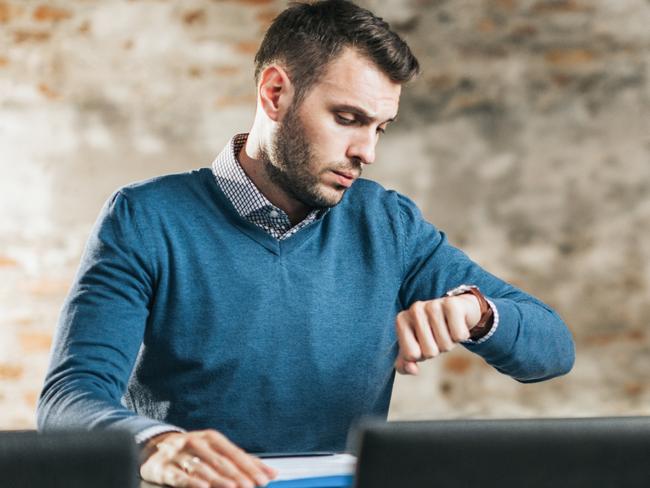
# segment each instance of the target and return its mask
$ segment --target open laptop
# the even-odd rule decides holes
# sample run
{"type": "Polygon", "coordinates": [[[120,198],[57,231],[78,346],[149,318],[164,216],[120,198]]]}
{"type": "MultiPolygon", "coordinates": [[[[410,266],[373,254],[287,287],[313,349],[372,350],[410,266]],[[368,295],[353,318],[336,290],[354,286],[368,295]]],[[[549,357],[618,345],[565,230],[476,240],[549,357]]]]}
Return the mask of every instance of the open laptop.
{"type": "Polygon", "coordinates": [[[626,488],[650,486],[650,417],[617,417],[612,418],[423,421],[411,422],[367,422],[360,425],[351,439],[358,457],[354,488],[462,488],[466,487],[495,488],[626,488]]]}
{"type": "Polygon", "coordinates": [[[137,450],[132,437],[128,433],[111,431],[93,432],[59,432],[39,434],[33,431],[0,431],[0,486],[10,488],[132,488],[139,487],[137,450]]]}

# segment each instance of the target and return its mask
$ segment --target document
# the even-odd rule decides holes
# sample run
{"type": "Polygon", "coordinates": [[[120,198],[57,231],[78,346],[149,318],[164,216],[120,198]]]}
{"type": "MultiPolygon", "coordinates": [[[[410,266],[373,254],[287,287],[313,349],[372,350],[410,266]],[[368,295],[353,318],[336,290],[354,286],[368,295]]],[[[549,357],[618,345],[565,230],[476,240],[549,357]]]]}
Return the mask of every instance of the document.
{"type": "Polygon", "coordinates": [[[349,454],[329,454],[283,457],[264,457],[263,462],[278,471],[278,477],[269,484],[268,488],[346,488],[352,485],[354,472],[356,464],[356,458],[349,454]]]}

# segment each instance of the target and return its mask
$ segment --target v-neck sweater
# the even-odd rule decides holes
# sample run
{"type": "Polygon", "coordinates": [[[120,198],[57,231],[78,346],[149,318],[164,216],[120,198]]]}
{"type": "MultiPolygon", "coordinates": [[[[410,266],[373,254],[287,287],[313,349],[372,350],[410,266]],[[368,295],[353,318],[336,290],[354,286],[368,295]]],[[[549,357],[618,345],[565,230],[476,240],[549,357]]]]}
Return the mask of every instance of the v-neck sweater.
{"type": "Polygon", "coordinates": [[[398,348],[394,317],[416,301],[436,298],[462,283],[478,285],[499,311],[500,323],[494,335],[481,344],[464,344],[497,369],[521,382],[539,381],[565,373],[572,367],[575,352],[571,335],[559,316],[545,304],[482,269],[461,251],[449,244],[444,234],[425,220],[411,199],[360,178],[328,213],[281,242],[241,217],[217,185],[209,167],[186,173],[161,177],[119,189],[106,203],[90,236],[77,275],[60,316],[49,370],[38,408],[38,428],[124,428],[136,435],[159,424],[188,430],[215,428],[249,452],[279,451],[344,450],[348,428],[362,416],[386,417],[391,397],[398,348]]]}

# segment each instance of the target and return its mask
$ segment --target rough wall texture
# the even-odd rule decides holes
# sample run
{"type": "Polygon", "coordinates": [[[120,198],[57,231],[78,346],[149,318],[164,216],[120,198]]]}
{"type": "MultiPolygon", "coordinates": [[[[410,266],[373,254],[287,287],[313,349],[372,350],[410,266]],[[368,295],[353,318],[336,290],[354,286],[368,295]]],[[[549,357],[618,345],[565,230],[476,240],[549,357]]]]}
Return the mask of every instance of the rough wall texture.
{"type": "MultiPolygon", "coordinates": [[[[362,2],[390,21],[411,44],[423,65],[423,75],[404,91],[399,119],[380,144],[378,162],[367,174],[415,198],[428,218],[486,268],[554,305],[572,328],[578,344],[577,366],[569,376],[538,385],[521,385],[494,372],[466,351],[456,350],[427,364],[419,378],[399,378],[391,409],[392,418],[479,417],[650,413],[650,331],[650,57],[650,2],[646,0],[369,0],[362,2]]],[[[205,166],[234,132],[248,129],[254,108],[251,60],[265,28],[286,2],[267,0],[219,0],[64,1],[0,0],[0,401],[0,428],[30,427],[58,311],[73,276],[90,226],[104,200],[117,186],[154,175],[205,166]]]]}

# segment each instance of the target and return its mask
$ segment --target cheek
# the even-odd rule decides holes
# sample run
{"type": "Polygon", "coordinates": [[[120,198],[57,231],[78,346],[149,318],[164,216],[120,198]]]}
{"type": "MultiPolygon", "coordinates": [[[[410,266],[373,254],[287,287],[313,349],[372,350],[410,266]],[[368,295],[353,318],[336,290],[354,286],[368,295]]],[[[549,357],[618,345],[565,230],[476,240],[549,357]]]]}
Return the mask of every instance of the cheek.
{"type": "Polygon", "coordinates": [[[304,129],[310,148],[312,159],[311,164],[318,167],[327,166],[331,166],[331,163],[338,163],[346,160],[346,143],[350,130],[348,128],[336,123],[333,117],[326,114],[320,117],[312,115],[304,118],[304,129]]]}
{"type": "Polygon", "coordinates": [[[311,141],[311,147],[314,157],[319,164],[327,164],[335,162],[337,163],[346,160],[346,146],[347,134],[341,130],[341,126],[337,126],[324,128],[321,132],[316,134],[311,141]]]}

